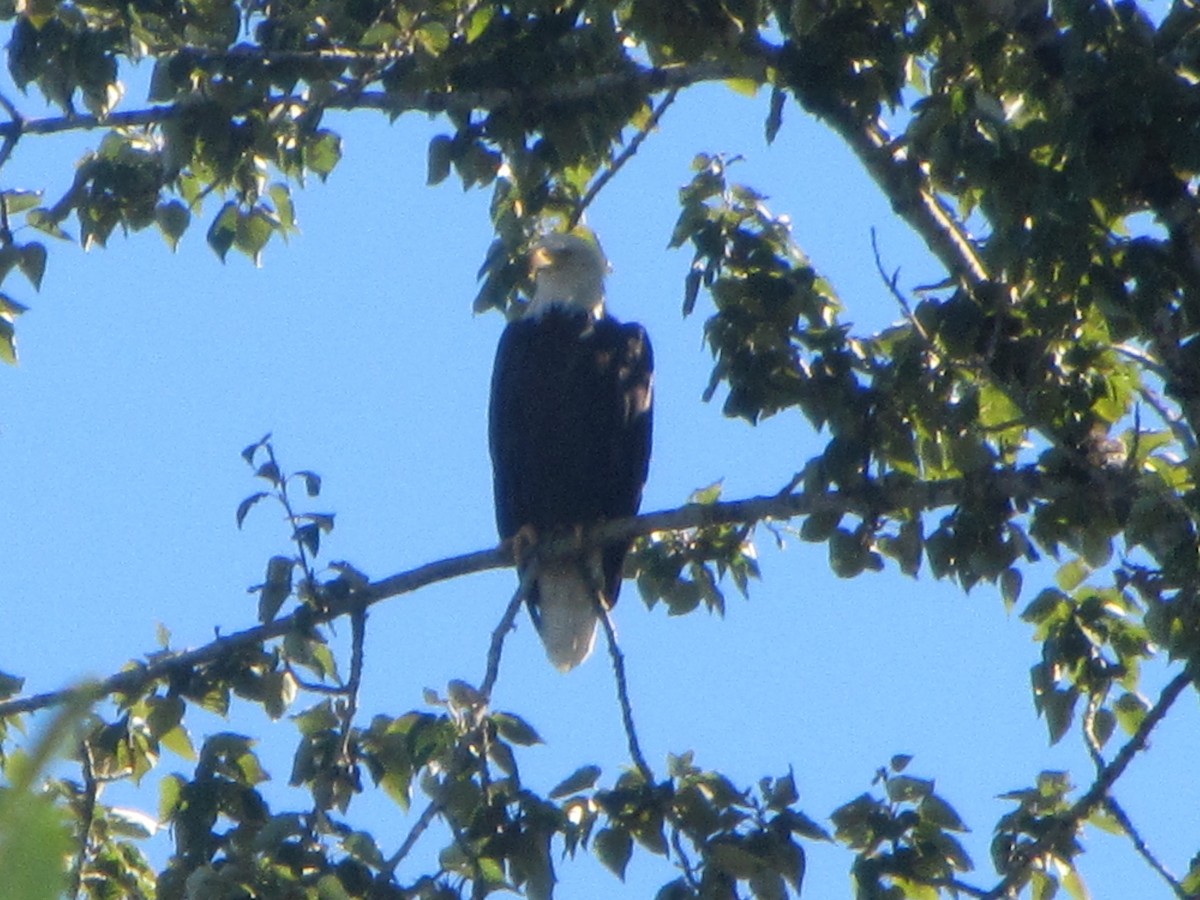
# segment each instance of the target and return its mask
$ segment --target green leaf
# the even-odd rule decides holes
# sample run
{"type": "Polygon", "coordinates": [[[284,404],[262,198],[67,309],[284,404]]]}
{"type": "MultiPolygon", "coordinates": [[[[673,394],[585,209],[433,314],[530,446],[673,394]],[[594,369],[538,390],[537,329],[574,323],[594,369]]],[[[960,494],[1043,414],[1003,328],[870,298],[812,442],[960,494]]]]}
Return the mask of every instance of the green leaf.
{"type": "Polygon", "coordinates": [[[1038,869],[1032,869],[1030,873],[1031,896],[1033,900],[1053,900],[1058,890],[1058,881],[1051,875],[1038,869]]]}
{"type": "Polygon", "coordinates": [[[592,788],[598,779],[602,770],[598,765],[587,765],[577,769],[551,789],[548,795],[551,799],[560,799],[592,788]]]}
{"type": "Polygon", "coordinates": [[[1131,735],[1137,732],[1144,720],[1149,710],[1149,706],[1141,697],[1128,692],[1122,694],[1113,704],[1113,711],[1122,730],[1131,735]]]}
{"type": "Polygon", "coordinates": [[[165,823],[171,821],[183,802],[183,793],[186,782],[180,775],[171,774],[164,777],[159,784],[159,800],[157,813],[160,821],[165,823]]]}
{"type": "Polygon", "coordinates": [[[316,173],[324,181],[340,161],[342,155],[340,138],[336,133],[326,130],[319,130],[310,140],[305,148],[304,163],[307,168],[316,173]]]}
{"type": "Polygon", "coordinates": [[[440,134],[433,137],[430,141],[427,156],[427,185],[431,186],[439,184],[447,178],[450,172],[453,158],[453,138],[440,134]]]}
{"type": "Polygon", "coordinates": [[[1022,573],[1018,569],[1010,567],[1002,572],[999,579],[999,585],[1002,599],[1007,611],[1011,611],[1018,601],[1023,581],[1022,573]]]}
{"type": "Polygon", "coordinates": [[[1053,688],[1039,696],[1039,708],[1045,717],[1048,729],[1051,744],[1057,743],[1067,732],[1072,724],[1075,706],[1078,699],[1078,690],[1072,687],[1066,690],[1053,688]]]}
{"type": "Polygon", "coordinates": [[[751,876],[748,882],[752,895],[759,900],[786,900],[788,894],[782,877],[779,873],[768,870],[763,870],[751,876]]]}
{"type": "Polygon", "coordinates": [[[466,42],[470,45],[484,33],[494,17],[496,9],[492,4],[477,4],[470,16],[465,32],[466,42]]]}
{"type": "Polygon", "coordinates": [[[919,813],[923,821],[927,821],[941,829],[953,831],[964,832],[969,830],[955,809],[937,794],[931,793],[920,802],[919,813]]]}
{"type": "Polygon", "coordinates": [[[1064,862],[1062,866],[1066,868],[1060,879],[1062,885],[1074,900],[1090,900],[1090,894],[1078,871],[1074,866],[1064,862]]]}
{"type": "Polygon", "coordinates": [[[274,206],[274,212],[278,222],[278,228],[286,241],[288,234],[297,230],[294,205],[290,190],[286,184],[274,183],[268,187],[268,194],[274,206]]]}
{"type": "Polygon", "coordinates": [[[236,512],[236,522],[239,530],[242,526],[245,518],[251,508],[262,499],[268,496],[268,492],[257,492],[245,498],[239,505],[236,512]]]}
{"type": "Polygon", "coordinates": [[[320,493],[322,480],[318,474],[307,470],[302,470],[295,473],[292,477],[304,478],[306,494],[310,497],[317,497],[320,493]]]}
{"type": "Polygon", "coordinates": [[[64,895],[67,883],[64,861],[72,851],[71,832],[60,809],[54,805],[48,795],[39,795],[22,790],[10,789],[0,796],[0,897],[22,900],[56,900],[64,895]]]}
{"type": "Polygon", "coordinates": [[[1056,583],[1060,589],[1066,592],[1070,592],[1087,580],[1092,570],[1086,561],[1078,557],[1057,568],[1055,579],[1056,583]]]}
{"type": "Polygon", "coordinates": [[[19,693],[23,688],[25,682],[24,678],[12,675],[6,672],[0,671],[0,699],[7,699],[19,693]]]}
{"type": "Polygon", "coordinates": [[[27,214],[25,220],[28,225],[61,240],[70,241],[72,237],[58,225],[61,220],[52,216],[47,210],[39,208],[30,210],[27,214]]]}
{"type": "Polygon", "coordinates": [[[0,192],[0,200],[3,204],[5,213],[10,217],[34,208],[39,204],[45,192],[41,190],[5,190],[0,192]]]}
{"type": "Polygon", "coordinates": [[[445,24],[437,21],[432,21],[416,31],[415,36],[419,44],[432,55],[441,55],[450,45],[451,35],[445,24]]]}
{"type": "Polygon", "coordinates": [[[919,803],[926,799],[933,791],[934,785],[932,781],[904,775],[897,775],[887,779],[886,784],[886,791],[890,801],[898,803],[902,802],[919,803]]]}
{"type": "Polygon", "coordinates": [[[801,525],[800,536],[802,540],[815,543],[827,541],[840,524],[844,514],[838,510],[829,512],[817,512],[807,517],[801,525]]]}
{"type": "Polygon", "coordinates": [[[10,319],[0,313],[0,360],[14,366],[18,360],[17,346],[14,327],[10,319]]]}
{"type": "Polygon", "coordinates": [[[159,737],[161,744],[182,758],[188,760],[196,760],[196,752],[188,733],[182,726],[176,726],[159,737]]]}
{"type": "Polygon", "coordinates": [[[713,864],[726,873],[738,879],[750,878],[763,870],[764,860],[746,848],[742,839],[734,837],[719,837],[710,841],[706,849],[706,856],[710,864],[713,864]]]}
{"type": "Polygon", "coordinates": [[[47,251],[45,246],[39,242],[30,242],[19,248],[20,257],[18,263],[20,269],[36,290],[40,289],[46,266],[47,258],[47,251]]]}
{"type": "Polygon", "coordinates": [[[312,737],[324,731],[332,730],[339,725],[339,720],[332,708],[330,701],[325,700],[300,713],[291,716],[301,734],[307,737],[312,737]]]}
{"type": "Polygon", "coordinates": [[[593,845],[597,858],[620,879],[624,880],[627,866],[632,854],[632,839],[628,831],[619,827],[601,829],[595,836],[593,845]]]}
{"type": "Polygon", "coordinates": [[[492,715],[491,719],[501,737],[509,742],[523,746],[545,743],[536,730],[521,717],[511,713],[499,712],[492,715]]]}
{"type": "Polygon", "coordinates": [[[260,701],[264,709],[271,719],[278,719],[282,717],[294,701],[297,695],[298,687],[296,680],[291,673],[285,670],[266,673],[262,679],[260,701]]]}
{"type": "Polygon", "coordinates": [[[155,221],[160,231],[167,243],[173,251],[177,250],[179,241],[189,225],[191,220],[191,214],[187,206],[176,199],[157,205],[155,212],[155,221]]]}
{"type": "Polygon", "coordinates": [[[316,900],[353,900],[352,896],[346,889],[337,875],[330,873],[320,877],[317,882],[316,900]]]}
{"type": "Polygon", "coordinates": [[[401,36],[401,32],[396,26],[388,22],[377,22],[365,31],[359,41],[361,45],[368,47],[374,46],[380,47],[391,43],[401,36]]]}
{"type": "Polygon", "coordinates": [[[749,97],[754,97],[757,93],[760,86],[759,82],[750,78],[730,78],[725,80],[726,86],[742,96],[749,97]]]}
{"type": "Polygon", "coordinates": [[[775,85],[772,89],[769,114],[765,126],[765,137],[768,144],[772,144],[782,126],[782,115],[786,99],[786,93],[775,85]]]}
{"type": "Polygon", "coordinates": [[[265,623],[273,621],[283,604],[292,592],[292,577],[295,560],[290,557],[276,555],[269,559],[265,582],[261,585],[258,612],[259,621],[265,623]]]}
{"type": "Polygon", "coordinates": [[[689,503],[693,503],[701,505],[710,505],[715,503],[721,498],[723,487],[723,480],[719,480],[705,487],[694,490],[689,496],[689,503]]]}
{"type": "Polygon", "coordinates": [[[225,204],[214,219],[206,236],[206,240],[222,261],[225,261],[228,251],[232,247],[237,234],[239,211],[236,203],[230,201],[225,204]]]}
{"type": "Polygon", "coordinates": [[[263,209],[257,208],[250,212],[238,214],[234,244],[238,250],[251,258],[256,265],[260,265],[261,253],[274,231],[275,227],[271,219],[263,209]]]}

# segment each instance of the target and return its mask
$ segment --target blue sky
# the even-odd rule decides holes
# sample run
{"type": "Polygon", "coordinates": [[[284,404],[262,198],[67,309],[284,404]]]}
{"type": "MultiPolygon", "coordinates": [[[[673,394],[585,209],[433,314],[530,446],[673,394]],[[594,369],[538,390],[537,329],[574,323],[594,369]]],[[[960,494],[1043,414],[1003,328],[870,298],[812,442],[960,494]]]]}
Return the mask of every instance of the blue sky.
{"type": "MultiPolygon", "coordinates": [[[[495,542],[485,425],[488,379],[502,317],[471,314],[475,275],[491,239],[487,192],[425,187],[425,146],[442,124],[411,114],[390,125],[376,114],[330,116],[344,138],[344,160],[327,182],[296,193],[300,235],[268,246],[261,269],[233,253],[223,266],[205,243],[199,221],[173,254],[155,232],[144,232],[92,252],[55,242],[41,293],[18,325],[22,364],[1,372],[0,465],[5,473],[5,554],[0,669],[25,675],[31,692],[110,672],[155,647],[160,622],[180,649],[253,624],[256,599],[245,589],[261,580],[267,557],[288,550],[284,525],[272,507],[256,508],[240,533],[233,522],[238,500],[259,488],[238,452],[269,430],[284,468],[317,470],[325,479],[317,509],[338,514],[323,557],[346,560],[375,578],[495,542]]],[[[679,619],[646,608],[628,583],[616,612],[643,749],[660,776],[668,753],[694,750],[697,762],[749,787],[761,776],[795,771],[804,810],[817,820],[870,787],[871,774],[895,753],[914,754],[910,773],[931,778],[974,830],[964,841],[981,872],[967,880],[990,886],[990,826],[1010,806],[995,795],[1029,785],[1041,769],[1069,768],[1084,787],[1091,767],[1074,733],[1053,748],[1033,710],[1027,671],[1040,655],[1028,629],[987,585],[966,596],[924,574],[914,582],[893,571],[843,582],[828,572],[824,547],[788,540],[782,551],[760,530],[761,580],[745,602],[731,589],[724,620],[700,612],[679,619]]],[[[701,339],[707,298],[689,320],[679,312],[690,254],[666,249],[692,156],[700,151],[744,154],[733,176],[768,194],[771,209],[791,215],[796,239],[839,292],[858,332],[876,331],[898,315],[871,257],[870,228],[904,289],[940,280],[942,272],[834,136],[791,106],[773,147],[761,137],[766,104],[714,85],[685,93],[635,159],[604,192],[587,217],[611,259],[609,311],[648,326],[658,357],[655,450],[643,509],[677,507],[692,490],[723,478],[729,499],[777,491],[824,442],[797,412],[752,426],[722,418],[719,401],[700,402],[712,363],[701,339]]],[[[373,611],[368,628],[362,718],[421,707],[423,689],[482,678],[488,638],[514,587],[508,571],[464,578],[387,602],[373,611]]],[[[551,669],[524,614],[508,643],[494,705],[527,717],[548,741],[519,758],[525,780],[543,792],[584,762],[600,764],[609,785],[627,761],[610,669],[602,654],[565,677],[551,669]]],[[[1122,781],[1117,795],[1166,864],[1181,875],[1200,839],[1200,787],[1192,779],[1199,724],[1194,698],[1184,698],[1122,781]]],[[[1096,900],[1170,895],[1128,845],[1091,831],[1081,867],[1096,900]]],[[[624,888],[590,859],[560,864],[561,897],[645,897],[675,874],[660,860],[637,856],[624,888]]],[[[226,728],[256,734],[273,782],[265,791],[278,808],[304,805],[286,786],[295,731],[241,711],[229,722],[197,715],[192,739],[226,728]]],[[[2,173],[3,186],[65,190],[81,145],[76,139],[25,140],[2,173]]],[[[851,856],[838,848],[810,846],[806,897],[846,897],[851,856]]],[[[409,828],[401,811],[381,797],[363,796],[350,808],[391,853],[409,828]]],[[[141,791],[114,789],[108,799],[153,811],[158,798],[149,782],[141,791]]],[[[1026,576],[1026,599],[1051,575],[1049,568],[1026,576]]],[[[161,770],[189,772],[191,763],[167,755],[161,770]]],[[[417,850],[407,871],[415,876],[431,858],[417,850]]],[[[1145,687],[1153,695],[1162,673],[1150,666],[1145,687]]]]}

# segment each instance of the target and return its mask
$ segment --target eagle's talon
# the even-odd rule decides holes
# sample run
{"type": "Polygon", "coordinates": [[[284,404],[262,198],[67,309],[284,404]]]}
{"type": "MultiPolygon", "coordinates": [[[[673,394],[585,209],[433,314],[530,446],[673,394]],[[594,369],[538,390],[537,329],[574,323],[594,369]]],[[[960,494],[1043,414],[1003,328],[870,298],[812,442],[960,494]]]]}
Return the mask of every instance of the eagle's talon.
{"type": "Polygon", "coordinates": [[[532,524],[525,524],[513,536],[511,540],[512,552],[515,564],[518,569],[522,568],[531,556],[537,545],[539,538],[537,530],[532,524]]]}

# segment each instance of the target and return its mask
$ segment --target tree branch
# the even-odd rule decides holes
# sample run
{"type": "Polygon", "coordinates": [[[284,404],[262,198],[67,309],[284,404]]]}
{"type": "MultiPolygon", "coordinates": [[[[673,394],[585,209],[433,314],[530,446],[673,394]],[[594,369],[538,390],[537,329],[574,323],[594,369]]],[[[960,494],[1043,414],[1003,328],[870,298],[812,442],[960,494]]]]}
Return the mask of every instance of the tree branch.
{"type": "Polygon", "coordinates": [[[536,578],[538,564],[535,558],[529,564],[522,575],[520,582],[501,619],[493,631],[487,659],[487,667],[480,691],[484,698],[490,703],[491,694],[498,676],[504,641],[511,630],[517,614],[525,601],[536,578]]]}
{"type": "Polygon", "coordinates": [[[404,860],[433,821],[442,808],[441,804],[433,799],[425,808],[411,829],[400,847],[393,856],[389,858],[377,877],[377,883],[383,884],[390,880],[399,864],[404,860]]]}
{"type": "MultiPolygon", "coordinates": [[[[635,90],[654,95],[698,83],[759,75],[762,66],[738,67],[722,62],[698,62],[657,67],[630,65],[624,69],[528,92],[500,89],[473,91],[433,90],[367,91],[357,84],[337,91],[320,101],[321,108],[340,110],[372,109],[395,115],[411,111],[433,113],[495,110],[520,104],[555,105],[581,102],[603,94],[635,90]]],[[[152,105],[141,109],[112,112],[104,116],[82,114],[26,119],[17,118],[0,124],[0,140],[14,139],[22,135],[42,135],[102,128],[136,127],[163,123],[181,114],[188,107],[186,103],[152,105]]],[[[317,102],[304,94],[286,94],[265,98],[269,105],[290,104],[308,105],[317,102]]],[[[335,51],[312,51],[327,54],[335,51]]]]}
{"type": "MultiPolygon", "coordinates": [[[[496,547],[442,559],[348,590],[343,596],[331,597],[320,609],[305,606],[290,615],[222,637],[192,650],[157,654],[103,680],[0,702],[0,718],[62,705],[69,701],[91,702],[113,694],[136,694],[155,681],[219,659],[235,650],[278,638],[292,631],[325,623],[380,602],[455,577],[513,565],[511,545],[507,542],[496,547]]],[[[786,519],[818,513],[882,515],[891,510],[932,509],[957,503],[968,486],[961,478],[934,482],[896,482],[890,485],[868,485],[858,490],[759,496],[737,501],[689,505],[639,516],[610,520],[588,529],[582,534],[585,544],[611,542],[651,533],[742,522],[751,523],[767,519],[786,519]]],[[[997,488],[1017,500],[1030,501],[1044,488],[1042,477],[1033,469],[999,471],[993,474],[997,488]]],[[[548,541],[544,551],[566,553],[576,546],[574,536],[548,541]]]]}
{"type": "Polygon", "coordinates": [[[1105,796],[1103,804],[1106,810],[1120,826],[1132,843],[1135,849],[1142,858],[1169,886],[1179,900],[1194,900],[1194,896],[1185,891],[1182,885],[1149,848],[1139,831],[1119,803],[1112,796],[1105,796]]]}
{"type": "Polygon", "coordinates": [[[573,229],[579,222],[587,208],[603,188],[638,151],[641,145],[657,126],[665,112],[674,102],[677,97],[679,88],[674,86],[653,112],[644,125],[631,139],[623,150],[593,182],[579,202],[571,216],[567,230],[573,229]]]}
{"type": "Polygon", "coordinates": [[[71,898],[78,898],[82,887],[84,871],[87,864],[90,848],[90,840],[100,788],[95,772],[94,757],[89,739],[85,737],[80,743],[82,778],[83,776],[83,797],[79,828],[79,847],[70,872],[70,885],[66,895],[71,898]]]}
{"type": "MultiPolygon", "coordinates": [[[[1155,704],[1148,712],[1135,733],[1107,765],[1102,767],[1096,779],[1086,792],[1076,801],[1061,819],[1064,827],[1075,828],[1108,798],[1108,792],[1124,772],[1134,757],[1146,747],[1151,732],[1164,717],[1179,695],[1192,681],[1192,671],[1185,670],[1174,677],[1163,690],[1155,704]]],[[[1044,835],[1023,850],[1020,860],[999,884],[983,895],[984,900],[997,900],[1010,896],[1011,892],[1025,882],[1030,868],[1037,859],[1049,851],[1054,841],[1062,832],[1058,829],[1049,829],[1044,835]]]]}
{"type": "Polygon", "coordinates": [[[624,729],[626,734],[631,758],[647,785],[653,785],[654,777],[641,749],[633,718],[624,663],[624,656],[619,646],[609,613],[597,598],[598,617],[604,630],[614,672],[618,697],[621,710],[624,729]]]}

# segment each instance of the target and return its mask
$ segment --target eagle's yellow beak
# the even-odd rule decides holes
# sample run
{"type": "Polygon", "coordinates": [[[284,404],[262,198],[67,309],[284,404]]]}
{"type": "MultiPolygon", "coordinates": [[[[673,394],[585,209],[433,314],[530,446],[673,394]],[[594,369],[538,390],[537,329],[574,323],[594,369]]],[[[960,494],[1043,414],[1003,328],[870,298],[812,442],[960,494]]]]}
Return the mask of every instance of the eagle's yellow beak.
{"type": "Polygon", "coordinates": [[[530,270],[531,274],[536,274],[539,270],[551,267],[556,263],[556,256],[554,252],[544,245],[539,245],[530,253],[529,260],[530,270]]]}

